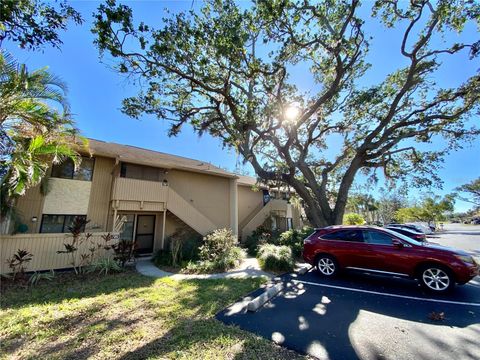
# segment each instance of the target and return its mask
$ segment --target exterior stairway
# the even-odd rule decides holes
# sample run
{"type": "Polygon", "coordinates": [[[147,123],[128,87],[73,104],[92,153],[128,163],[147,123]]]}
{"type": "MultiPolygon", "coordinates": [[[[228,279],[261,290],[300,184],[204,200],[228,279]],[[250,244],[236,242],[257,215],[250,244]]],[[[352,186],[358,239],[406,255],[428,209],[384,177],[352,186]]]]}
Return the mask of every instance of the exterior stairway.
{"type": "Polygon", "coordinates": [[[217,227],[214,223],[188,202],[174,190],[171,188],[169,188],[166,204],[166,208],[183,222],[202,235],[204,235],[216,229],[217,227]]]}
{"type": "Polygon", "coordinates": [[[290,206],[286,200],[276,199],[271,199],[265,206],[261,207],[257,212],[253,211],[251,216],[249,215],[250,220],[243,226],[241,234],[243,241],[248,236],[258,227],[263,224],[270,215],[272,211],[287,211],[288,206],[290,206]]]}

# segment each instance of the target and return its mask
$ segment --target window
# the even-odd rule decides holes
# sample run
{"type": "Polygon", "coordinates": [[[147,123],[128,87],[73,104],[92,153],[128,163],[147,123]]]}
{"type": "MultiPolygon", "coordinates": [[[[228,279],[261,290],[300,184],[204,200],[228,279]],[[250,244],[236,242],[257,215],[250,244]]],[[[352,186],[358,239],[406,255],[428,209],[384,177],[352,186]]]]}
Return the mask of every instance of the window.
{"type": "Polygon", "coordinates": [[[366,242],[370,244],[383,245],[392,245],[392,237],[388,234],[378,231],[364,231],[364,235],[366,242]]]}
{"type": "Polygon", "coordinates": [[[122,231],[120,234],[120,239],[123,240],[128,240],[132,241],[133,239],[134,226],[135,216],[134,214],[123,214],[125,215],[120,215],[121,219],[125,220],[122,231]]]}
{"type": "Polygon", "coordinates": [[[165,171],[164,169],[152,167],[133,164],[126,163],[122,163],[121,166],[120,177],[151,181],[162,181],[164,177],[165,171]]]}
{"type": "Polygon", "coordinates": [[[272,216],[271,221],[271,229],[273,230],[277,230],[277,218],[274,216],[272,216]]]}
{"type": "Polygon", "coordinates": [[[340,230],[321,236],[322,239],[331,240],[337,240],[355,242],[363,242],[363,239],[362,232],[358,230],[340,230]]]}
{"type": "MultiPolygon", "coordinates": [[[[75,217],[80,217],[86,219],[86,215],[55,215],[45,214],[42,216],[42,220],[40,229],[40,233],[65,233],[69,232],[68,226],[71,226],[75,217]]],[[[82,229],[82,233],[83,231],[86,229],[82,229]]]]}
{"type": "Polygon", "coordinates": [[[293,219],[291,218],[287,218],[287,230],[293,229],[293,219]]]}
{"type": "Polygon", "coordinates": [[[76,170],[73,161],[70,159],[68,159],[63,162],[59,164],[54,164],[52,167],[51,177],[55,177],[59,178],[80,180],[85,181],[90,181],[92,180],[94,164],[94,158],[82,157],[81,163],[76,170]]]}

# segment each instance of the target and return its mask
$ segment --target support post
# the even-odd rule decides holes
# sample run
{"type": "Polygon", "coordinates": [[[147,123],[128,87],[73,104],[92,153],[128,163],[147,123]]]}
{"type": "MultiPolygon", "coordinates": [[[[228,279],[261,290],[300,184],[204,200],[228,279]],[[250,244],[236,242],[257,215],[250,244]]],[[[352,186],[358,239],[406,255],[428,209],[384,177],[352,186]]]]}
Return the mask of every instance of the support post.
{"type": "Polygon", "coordinates": [[[165,241],[165,236],[166,220],[166,209],[164,209],[163,214],[162,231],[162,249],[164,249],[165,241]]]}
{"type": "Polygon", "coordinates": [[[238,197],[237,178],[235,178],[230,180],[230,197],[229,201],[230,205],[230,226],[232,231],[234,235],[238,238],[239,233],[238,224],[238,197]]]}
{"type": "Polygon", "coordinates": [[[115,229],[115,226],[117,218],[117,208],[118,207],[114,206],[114,211],[112,225],[112,231],[116,230],[115,229]]]}

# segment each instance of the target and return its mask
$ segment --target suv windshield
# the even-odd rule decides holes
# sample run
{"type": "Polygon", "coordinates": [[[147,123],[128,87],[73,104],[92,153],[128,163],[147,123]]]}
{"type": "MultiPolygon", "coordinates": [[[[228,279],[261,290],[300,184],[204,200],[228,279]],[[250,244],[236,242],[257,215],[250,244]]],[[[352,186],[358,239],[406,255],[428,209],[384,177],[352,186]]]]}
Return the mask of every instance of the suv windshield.
{"type": "Polygon", "coordinates": [[[408,237],[398,232],[394,231],[390,229],[384,228],[383,230],[393,235],[402,240],[414,245],[420,246],[424,244],[421,242],[408,237]]]}

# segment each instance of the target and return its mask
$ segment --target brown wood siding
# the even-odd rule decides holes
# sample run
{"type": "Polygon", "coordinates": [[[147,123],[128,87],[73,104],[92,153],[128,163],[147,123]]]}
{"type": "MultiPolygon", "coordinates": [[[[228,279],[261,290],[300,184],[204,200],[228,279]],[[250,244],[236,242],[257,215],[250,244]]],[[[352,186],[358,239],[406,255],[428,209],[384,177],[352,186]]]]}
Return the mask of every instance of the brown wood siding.
{"type": "Polygon", "coordinates": [[[116,177],[114,183],[112,195],[112,200],[140,201],[151,202],[165,202],[167,197],[168,190],[168,186],[164,186],[161,182],[116,177]]]}
{"type": "Polygon", "coordinates": [[[25,195],[21,197],[17,200],[16,208],[20,216],[21,221],[29,227],[27,233],[38,233],[42,217],[42,213],[44,202],[45,197],[40,193],[40,185],[33,188],[27,190],[25,195]],[[31,222],[32,217],[37,217],[37,222],[35,223],[31,222]]]}
{"type": "Polygon", "coordinates": [[[105,231],[109,230],[107,226],[110,203],[112,180],[112,173],[115,162],[113,159],[101,157],[95,157],[95,164],[87,216],[90,221],[89,226],[92,230],[105,231]]]}
{"type": "MultiPolygon", "coordinates": [[[[71,241],[71,235],[65,234],[51,233],[53,234],[39,234],[3,236],[0,240],[1,255],[0,258],[0,270],[1,274],[10,272],[6,260],[12,256],[18,249],[24,249],[33,254],[33,258],[26,268],[27,271],[37,271],[54,269],[71,268],[71,261],[70,254],[58,254],[57,251],[64,250],[63,244],[71,241]]],[[[88,248],[92,246],[92,243],[97,244],[105,244],[101,236],[107,233],[95,233],[89,240],[81,243],[76,254],[78,264],[80,261],[80,255],[88,252],[88,248]]],[[[105,250],[101,249],[97,255],[100,256],[105,254],[105,250]]]]}

